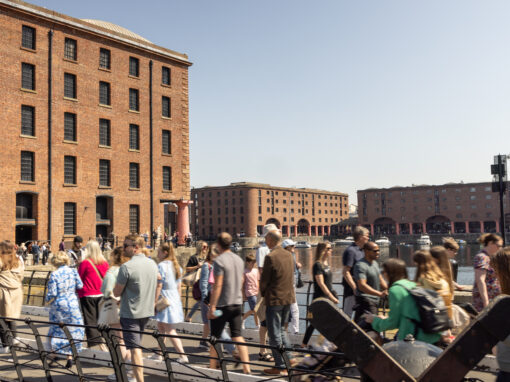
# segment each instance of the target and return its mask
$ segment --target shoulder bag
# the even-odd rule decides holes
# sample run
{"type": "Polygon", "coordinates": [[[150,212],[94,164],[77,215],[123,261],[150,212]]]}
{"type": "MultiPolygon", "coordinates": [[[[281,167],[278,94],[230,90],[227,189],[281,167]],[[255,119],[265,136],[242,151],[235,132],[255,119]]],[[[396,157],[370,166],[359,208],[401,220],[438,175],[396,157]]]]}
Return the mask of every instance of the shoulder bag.
{"type": "Polygon", "coordinates": [[[155,310],[158,312],[162,311],[165,309],[170,306],[170,300],[164,296],[160,293],[160,295],[155,305],[155,310]]]}
{"type": "MultiPolygon", "coordinates": [[[[105,298],[104,295],[100,300],[98,304],[99,313],[98,315],[97,324],[109,325],[114,324],[118,324],[120,321],[118,303],[116,299],[112,297],[105,298]]],[[[92,266],[101,280],[103,281],[103,278],[94,263],[89,259],[89,262],[92,266]]]]}
{"type": "Polygon", "coordinates": [[[200,267],[184,275],[181,279],[182,284],[186,286],[191,287],[200,279],[201,269],[201,265],[200,267]]]}

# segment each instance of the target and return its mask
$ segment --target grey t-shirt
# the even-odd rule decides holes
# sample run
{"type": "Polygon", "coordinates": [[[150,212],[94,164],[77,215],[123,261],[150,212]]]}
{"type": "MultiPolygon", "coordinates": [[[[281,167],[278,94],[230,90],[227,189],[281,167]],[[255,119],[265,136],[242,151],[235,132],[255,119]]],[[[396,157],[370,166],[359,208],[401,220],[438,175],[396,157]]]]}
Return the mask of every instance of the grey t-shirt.
{"type": "MultiPolygon", "coordinates": [[[[367,284],[374,289],[380,291],[380,272],[378,263],[375,260],[370,263],[364,258],[355,263],[354,269],[354,279],[357,284],[357,280],[363,279],[367,280],[367,284]]],[[[362,292],[358,287],[356,290],[356,295],[368,298],[379,301],[379,297],[362,292]]]]}
{"type": "Polygon", "coordinates": [[[154,304],[157,281],[158,269],[156,263],[143,254],[139,254],[134,256],[120,267],[116,282],[125,286],[121,296],[120,313],[120,317],[136,319],[150,317],[154,315],[154,304]]]}
{"type": "Polygon", "coordinates": [[[232,305],[241,305],[243,301],[242,298],[242,281],[244,270],[244,263],[240,256],[229,251],[227,251],[218,256],[215,260],[213,265],[215,280],[218,276],[223,275],[223,284],[221,293],[217,303],[217,307],[232,305]]]}

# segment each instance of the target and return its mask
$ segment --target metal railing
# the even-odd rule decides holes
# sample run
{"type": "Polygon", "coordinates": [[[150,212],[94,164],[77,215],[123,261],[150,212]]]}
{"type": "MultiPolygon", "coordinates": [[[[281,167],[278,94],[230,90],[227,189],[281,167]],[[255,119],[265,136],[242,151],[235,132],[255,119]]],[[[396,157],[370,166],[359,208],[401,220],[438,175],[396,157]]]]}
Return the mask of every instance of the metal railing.
{"type": "MultiPolygon", "coordinates": [[[[154,346],[143,346],[136,344],[129,344],[141,348],[143,355],[148,353],[162,356],[162,361],[144,361],[144,365],[137,365],[122,358],[121,349],[121,329],[104,326],[97,327],[101,337],[108,349],[108,353],[100,352],[93,353],[86,349],[80,353],[78,343],[86,343],[85,339],[73,338],[70,328],[91,328],[91,326],[47,322],[29,318],[15,319],[0,317],[0,334],[4,335],[10,352],[0,357],[0,371],[11,369],[15,371],[16,377],[11,379],[23,382],[28,378],[38,377],[51,381],[58,376],[67,376],[76,377],[81,381],[105,380],[105,374],[114,371],[117,381],[128,382],[129,369],[143,367],[146,374],[159,375],[169,381],[220,381],[241,380],[265,381],[273,380],[275,376],[268,377],[258,372],[263,367],[272,367],[272,364],[256,362],[244,362],[226,355],[222,350],[222,345],[228,343],[240,346],[246,346],[250,349],[264,349],[278,352],[284,360],[284,372],[276,377],[290,380],[305,375],[321,375],[327,378],[335,378],[342,375],[346,365],[346,360],[343,353],[315,351],[300,349],[292,349],[252,343],[242,343],[220,340],[213,337],[203,338],[196,336],[162,334],[156,330],[143,332],[128,330],[123,332],[136,333],[152,337],[155,341],[154,346]],[[169,357],[175,355],[182,356],[172,348],[168,348],[164,343],[167,338],[178,338],[189,343],[197,343],[204,340],[215,349],[216,356],[194,352],[184,353],[190,358],[190,362],[181,362],[169,357]],[[66,367],[51,358],[67,357],[51,349],[47,344],[49,337],[45,333],[48,325],[57,325],[62,329],[69,344],[66,347],[72,359],[73,366],[66,367]],[[303,365],[295,366],[286,353],[291,351],[298,354],[298,358],[303,356],[315,358],[318,362],[311,367],[303,365]],[[236,368],[247,363],[252,369],[252,376],[242,376],[227,368],[233,365],[236,368]],[[208,363],[212,359],[220,365],[218,370],[208,369],[204,362],[208,363]],[[8,324],[9,320],[18,323],[18,328],[13,334],[8,324]],[[103,364],[103,368],[90,369],[90,365],[96,365],[103,364]],[[100,358],[97,353],[102,353],[100,358]]],[[[0,373],[0,380],[4,380],[5,373],[0,373]]]]}

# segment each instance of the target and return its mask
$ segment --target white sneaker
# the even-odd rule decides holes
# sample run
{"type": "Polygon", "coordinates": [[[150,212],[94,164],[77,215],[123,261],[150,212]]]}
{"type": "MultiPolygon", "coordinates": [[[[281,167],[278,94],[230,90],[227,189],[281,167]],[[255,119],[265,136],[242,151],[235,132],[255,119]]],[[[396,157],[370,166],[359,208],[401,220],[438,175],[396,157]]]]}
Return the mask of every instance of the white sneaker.
{"type": "Polygon", "coordinates": [[[147,358],[151,360],[162,361],[163,359],[164,358],[160,355],[156,353],[152,354],[148,357],[147,358]]]}
{"type": "Polygon", "coordinates": [[[18,337],[14,337],[16,338],[13,338],[12,343],[13,346],[20,345],[21,343],[21,342],[18,337]]]}
{"type": "Polygon", "coordinates": [[[241,329],[245,329],[245,322],[243,321],[242,320],[241,329]]]}
{"type": "Polygon", "coordinates": [[[186,355],[182,355],[178,357],[177,361],[180,363],[189,363],[189,360],[187,356],[186,355]]]}
{"type": "MultiPolygon", "coordinates": [[[[126,366],[126,372],[128,379],[128,381],[136,381],[136,379],[134,376],[133,370],[130,367],[126,366]]],[[[115,373],[108,375],[107,378],[108,381],[117,381],[117,377],[115,373]]]]}
{"type": "Polygon", "coordinates": [[[6,346],[0,349],[0,354],[5,354],[10,353],[10,347],[8,346],[6,346]]]}

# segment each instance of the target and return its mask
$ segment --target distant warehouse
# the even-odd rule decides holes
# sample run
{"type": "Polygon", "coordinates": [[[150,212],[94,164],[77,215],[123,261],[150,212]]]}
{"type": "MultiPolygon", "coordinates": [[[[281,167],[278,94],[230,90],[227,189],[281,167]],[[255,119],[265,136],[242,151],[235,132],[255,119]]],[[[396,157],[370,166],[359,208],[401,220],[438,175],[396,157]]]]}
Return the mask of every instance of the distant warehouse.
{"type": "Polygon", "coordinates": [[[373,235],[388,234],[420,234],[424,233],[437,234],[500,232],[499,221],[499,195],[492,192],[492,187],[490,182],[482,183],[451,183],[440,185],[418,185],[410,187],[374,188],[357,191],[359,223],[370,229],[373,235]]]}
{"type": "Polygon", "coordinates": [[[209,186],[192,189],[192,232],[197,236],[203,238],[211,238],[219,232],[225,231],[238,236],[256,237],[261,234],[264,225],[273,223],[282,230],[283,236],[322,236],[332,234],[331,226],[349,217],[349,208],[348,195],[345,193],[305,188],[293,188],[279,187],[259,183],[239,182],[224,186],[209,186]]]}
{"type": "Polygon", "coordinates": [[[166,205],[180,206],[180,214],[188,220],[189,176],[188,69],[191,64],[186,55],[163,48],[120,26],[97,20],[80,20],[20,1],[0,0],[0,22],[2,26],[1,69],[2,112],[0,116],[3,144],[0,156],[2,165],[0,238],[18,242],[37,239],[57,241],[78,234],[85,238],[98,236],[123,235],[132,232],[146,232],[164,226],[166,205]]]}

